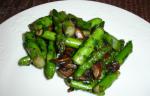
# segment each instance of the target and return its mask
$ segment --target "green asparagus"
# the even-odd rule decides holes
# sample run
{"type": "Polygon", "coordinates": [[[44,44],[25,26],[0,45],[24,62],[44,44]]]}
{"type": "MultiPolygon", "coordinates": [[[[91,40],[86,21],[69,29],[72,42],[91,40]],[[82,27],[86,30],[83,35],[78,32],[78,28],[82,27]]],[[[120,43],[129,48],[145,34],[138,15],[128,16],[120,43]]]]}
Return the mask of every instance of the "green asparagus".
{"type": "Polygon", "coordinates": [[[55,46],[53,41],[49,41],[48,47],[47,51],[48,49],[47,56],[47,61],[50,61],[51,59],[56,58],[56,53],[55,46]]]}
{"type": "Polygon", "coordinates": [[[119,52],[115,59],[116,59],[116,60],[120,65],[123,64],[123,63],[128,56],[132,51],[133,48],[132,41],[131,41],[127,42],[127,43],[123,49],[119,52]]]}
{"type": "Polygon", "coordinates": [[[41,38],[38,37],[36,41],[41,51],[41,55],[42,54],[44,59],[46,59],[47,51],[47,45],[45,41],[41,38]]]}
{"type": "Polygon", "coordinates": [[[104,27],[105,21],[98,17],[92,19],[87,21],[81,18],[69,13],[69,14],[64,11],[58,11],[55,9],[53,9],[48,16],[44,16],[36,20],[29,25],[29,31],[24,33],[23,33],[22,37],[23,41],[23,46],[27,54],[27,55],[18,60],[18,66],[26,66],[33,65],[40,69],[44,67],[43,72],[45,76],[48,80],[54,77],[55,72],[57,72],[58,76],[65,78],[65,81],[69,88],[68,92],[75,90],[83,90],[97,95],[98,96],[105,96],[105,90],[110,87],[113,83],[119,76],[119,70],[120,66],[124,63],[126,59],[131,53],[133,49],[132,41],[128,41],[125,46],[125,40],[121,39],[117,39],[116,37],[105,31],[104,27]]]}
{"type": "Polygon", "coordinates": [[[66,38],[65,43],[65,45],[71,47],[76,48],[80,48],[78,47],[82,44],[82,40],[73,38],[66,38]]]}
{"type": "Polygon", "coordinates": [[[66,21],[63,23],[63,27],[65,35],[69,37],[73,36],[75,32],[75,27],[72,21],[66,21]]]}
{"type": "Polygon", "coordinates": [[[40,18],[31,24],[29,26],[30,29],[34,31],[36,31],[40,30],[45,27],[51,26],[52,24],[52,17],[48,16],[46,16],[41,18],[40,18]]]}
{"type": "Polygon", "coordinates": [[[21,58],[18,63],[20,66],[29,66],[30,65],[32,61],[30,57],[29,56],[25,56],[21,58]]]}
{"type": "Polygon", "coordinates": [[[93,87],[93,91],[98,94],[102,93],[113,84],[114,81],[118,78],[120,73],[117,71],[117,72],[109,74],[106,75],[95,87],[94,89],[93,87]]]}
{"type": "Polygon", "coordinates": [[[121,46],[125,43],[123,42],[125,41],[119,40],[113,36],[109,34],[106,32],[105,31],[104,38],[106,41],[107,42],[111,45],[114,50],[118,51],[123,47],[121,46]]]}
{"type": "Polygon", "coordinates": [[[33,61],[33,65],[34,65],[38,68],[43,68],[45,64],[45,61],[40,49],[36,43],[32,41],[28,42],[30,41],[24,43],[25,50],[26,49],[28,53],[28,54],[33,61]]]}
{"type": "Polygon", "coordinates": [[[33,32],[27,32],[23,34],[23,40],[24,42],[31,41],[35,41],[36,40],[35,36],[33,32]]]}
{"type": "Polygon", "coordinates": [[[96,46],[96,41],[100,41],[103,37],[104,32],[103,29],[99,28],[97,28],[89,38],[84,42],[83,46],[81,46],[75,54],[72,59],[73,59],[74,63],[79,64],[77,65],[82,65],[90,54],[94,51],[94,47],[96,46]]]}
{"type": "Polygon", "coordinates": [[[108,47],[104,48],[103,49],[98,51],[94,51],[91,55],[91,57],[86,60],[88,61],[85,61],[82,65],[81,64],[75,72],[74,76],[77,78],[78,78],[84,74],[86,70],[90,69],[94,63],[95,63],[101,59],[103,58],[104,54],[110,51],[111,49],[108,47]]]}
{"type": "Polygon", "coordinates": [[[44,69],[44,73],[46,78],[48,79],[52,79],[55,73],[56,69],[56,65],[53,61],[52,63],[52,59],[56,58],[56,54],[54,46],[54,42],[53,41],[49,41],[48,51],[47,55],[47,59],[44,69]]]}
{"type": "Polygon", "coordinates": [[[84,30],[89,30],[90,32],[91,28],[91,24],[90,23],[83,20],[84,19],[79,18],[72,14],[68,14],[68,18],[73,21],[74,21],[76,26],[84,30]]]}
{"type": "Polygon", "coordinates": [[[55,40],[55,37],[56,33],[48,31],[44,31],[42,35],[41,33],[41,37],[48,40],[55,40]]]}
{"type": "Polygon", "coordinates": [[[95,18],[93,19],[92,19],[88,21],[91,25],[91,29],[92,28],[101,24],[102,22],[103,24],[103,20],[100,18],[95,18]]]}
{"type": "Polygon", "coordinates": [[[77,89],[86,90],[91,90],[93,88],[92,84],[88,84],[84,83],[81,81],[79,81],[71,80],[70,86],[77,89]]]}
{"type": "Polygon", "coordinates": [[[53,78],[54,75],[56,70],[56,64],[50,61],[47,61],[47,62],[44,68],[44,73],[46,78],[49,79],[53,78]]]}

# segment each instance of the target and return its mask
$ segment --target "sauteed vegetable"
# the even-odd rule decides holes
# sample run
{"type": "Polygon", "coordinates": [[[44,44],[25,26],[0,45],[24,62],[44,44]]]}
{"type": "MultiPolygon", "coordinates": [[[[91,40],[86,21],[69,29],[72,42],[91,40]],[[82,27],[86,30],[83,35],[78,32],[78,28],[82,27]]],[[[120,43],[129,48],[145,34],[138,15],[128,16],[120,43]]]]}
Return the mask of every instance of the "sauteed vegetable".
{"type": "Polygon", "coordinates": [[[126,59],[132,51],[132,41],[128,41],[127,43],[122,39],[118,39],[106,31],[104,28],[105,21],[97,17],[92,19],[88,21],[83,20],[83,19],[72,14],[68,14],[64,11],[58,12],[56,9],[51,10],[49,15],[38,19],[29,25],[30,31],[24,33],[22,37],[23,37],[23,46],[27,53],[27,55],[23,57],[19,60],[19,66],[25,66],[34,65],[35,67],[40,69],[44,68],[44,74],[47,79],[52,79],[56,72],[61,78],[63,78],[67,86],[69,86],[68,92],[75,90],[82,90],[87,91],[91,93],[96,94],[99,96],[104,95],[106,89],[110,87],[114,81],[118,78],[119,74],[119,70],[120,66],[124,63],[126,59]]]}

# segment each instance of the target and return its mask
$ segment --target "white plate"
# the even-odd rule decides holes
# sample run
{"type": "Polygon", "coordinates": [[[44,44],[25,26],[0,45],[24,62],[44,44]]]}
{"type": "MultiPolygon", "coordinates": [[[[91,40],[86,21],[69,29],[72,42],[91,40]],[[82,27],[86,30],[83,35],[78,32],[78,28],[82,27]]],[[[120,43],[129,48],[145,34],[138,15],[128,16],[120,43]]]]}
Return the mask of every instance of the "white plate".
{"type": "Polygon", "coordinates": [[[45,4],[31,8],[16,15],[6,21],[0,25],[0,96],[96,96],[86,92],[80,91],[76,91],[69,93],[66,91],[68,87],[64,84],[63,80],[57,77],[57,75],[51,80],[46,80],[42,72],[44,70],[39,70],[31,66],[29,67],[20,67],[16,64],[19,58],[25,55],[25,52],[22,46],[22,34],[28,30],[28,24],[32,22],[38,18],[49,14],[49,11],[54,8],[58,10],[64,10],[69,13],[72,13],[87,20],[96,17],[101,17],[105,22],[105,29],[112,34],[119,38],[123,38],[127,41],[132,40],[134,45],[133,52],[129,57],[121,68],[121,74],[119,78],[113,85],[113,86],[106,91],[106,96],[150,96],[150,55],[150,24],[139,17],[119,8],[109,5],[101,3],[89,1],[77,1],[79,2],[71,1],[60,1],[58,2],[54,2],[45,4]]]}

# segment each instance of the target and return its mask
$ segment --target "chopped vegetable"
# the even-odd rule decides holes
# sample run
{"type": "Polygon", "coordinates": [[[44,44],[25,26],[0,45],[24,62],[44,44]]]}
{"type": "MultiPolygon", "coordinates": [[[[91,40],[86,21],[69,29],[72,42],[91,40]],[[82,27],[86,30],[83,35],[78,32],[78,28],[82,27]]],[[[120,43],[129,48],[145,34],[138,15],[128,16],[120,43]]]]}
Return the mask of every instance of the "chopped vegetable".
{"type": "Polygon", "coordinates": [[[103,29],[99,28],[97,28],[89,38],[84,42],[83,46],[80,47],[77,51],[73,57],[73,60],[75,64],[82,65],[88,57],[94,50],[95,45],[96,47],[96,42],[100,41],[103,37],[104,32],[103,29]]]}
{"type": "Polygon", "coordinates": [[[127,43],[124,48],[120,51],[116,57],[116,61],[120,64],[122,64],[128,56],[132,51],[132,46],[133,48],[132,41],[130,41],[128,42],[127,43]]]}
{"type": "Polygon", "coordinates": [[[18,64],[21,66],[29,66],[32,61],[30,57],[28,56],[24,56],[26,57],[22,57],[19,61],[18,64]]]}
{"type": "Polygon", "coordinates": [[[66,46],[76,48],[80,48],[78,47],[82,44],[82,40],[74,38],[66,38],[65,43],[66,46]]]}
{"type": "Polygon", "coordinates": [[[132,41],[128,41],[125,45],[125,40],[121,39],[117,39],[116,37],[109,33],[104,30],[104,25],[105,21],[97,17],[90,20],[86,21],[72,14],[68,14],[64,11],[59,12],[55,9],[53,9],[48,16],[42,17],[33,22],[29,26],[30,31],[26,32],[22,35],[23,39],[23,46],[27,53],[27,55],[21,58],[18,62],[19,66],[27,66],[31,65],[31,64],[40,69],[42,69],[46,79],[52,79],[57,72],[58,76],[64,79],[67,86],[69,87],[68,92],[76,90],[83,90],[97,95],[98,96],[104,96],[106,89],[110,87],[113,83],[119,76],[119,70],[127,58],[131,53],[133,49],[132,41]]]}

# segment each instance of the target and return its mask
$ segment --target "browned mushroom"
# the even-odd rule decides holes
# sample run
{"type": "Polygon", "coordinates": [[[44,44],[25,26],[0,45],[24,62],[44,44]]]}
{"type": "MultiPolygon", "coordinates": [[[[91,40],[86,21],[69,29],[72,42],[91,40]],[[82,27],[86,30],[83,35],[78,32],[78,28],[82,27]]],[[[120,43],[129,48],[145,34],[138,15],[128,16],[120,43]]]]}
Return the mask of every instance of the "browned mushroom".
{"type": "Polygon", "coordinates": [[[64,52],[63,54],[69,56],[69,58],[72,54],[74,50],[73,48],[69,48],[67,47],[64,52]]]}
{"type": "Polygon", "coordinates": [[[68,63],[72,63],[72,62],[71,58],[65,55],[62,56],[64,57],[53,59],[53,60],[56,64],[60,65],[68,63]]]}
{"type": "Polygon", "coordinates": [[[59,70],[58,68],[58,73],[60,77],[64,78],[68,78],[68,77],[72,76],[72,75],[74,72],[74,70],[72,69],[60,68],[59,70]]]}
{"type": "Polygon", "coordinates": [[[73,75],[75,68],[76,70],[76,65],[75,64],[71,64],[67,63],[69,64],[65,63],[67,64],[62,65],[58,70],[59,75],[63,78],[65,78],[69,77],[73,75]]]}
{"type": "Polygon", "coordinates": [[[96,79],[97,79],[101,76],[102,68],[102,64],[101,63],[97,63],[93,65],[92,68],[93,74],[95,78],[96,79]]]}
{"type": "Polygon", "coordinates": [[[72,69],[64,69],[66,70],[62,69],[59,69],[58,71],[59,75],[63,78],[67,78],[71,76],[73,74],[74,70],[72,69]]]}
{"type": "Polygon", "coordinates": [[[117,72],[115,71],[119,70],[120,66],[118,63],[114,62],[112,64],[108,64],[106,67],[106,68],[108,71],[109,72],[117,72]]]}
{"type": "Polygon", "coordinates": [[[66,57],[62,58],[58,58],[57,61],[58,62],[65,62],[70,60],[72,58],[66,57]]]}
{"type": "Polygon", "coordinates": [[[88,70],[83,74],[85,75],[83,75],[79,78],[77,79],[84,81],[92,80],[93,79],[93,75],[92,70],[88,70]]]}
{"type": "Polygon", "coordinates": [[[79,80],[86,81],[88,79],[84,76],[82,76],[78,78],[79,80]]]}
{"type": "Polygon", "coordinates": [[[84,39],[85,37],[81,30],[78,28],[76,28],[75,35],[76,37],[80,39],[84,39]]]}
{"type": "Polygon", "coordinates": [[[73,69],[76,69],[78,67],[74,64],[71,64],[70,63],[62,65],[66,68],[71,69],[69,68],[73,69]]]}

